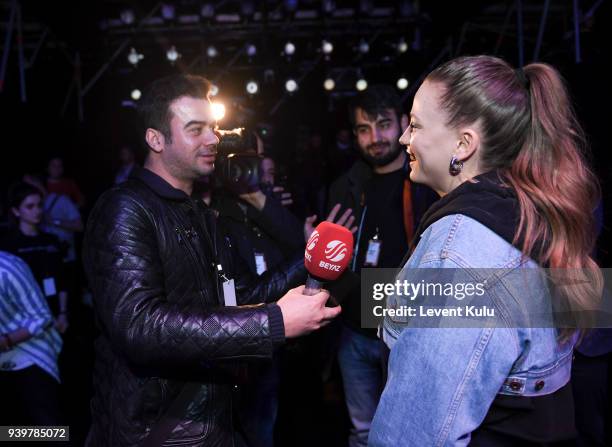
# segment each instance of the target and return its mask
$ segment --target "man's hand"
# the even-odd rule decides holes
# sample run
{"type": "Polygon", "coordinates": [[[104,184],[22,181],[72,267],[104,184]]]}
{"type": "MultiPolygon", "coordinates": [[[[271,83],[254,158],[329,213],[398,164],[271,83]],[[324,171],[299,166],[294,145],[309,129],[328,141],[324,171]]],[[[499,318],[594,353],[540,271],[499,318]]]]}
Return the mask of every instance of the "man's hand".
{"type": "Polygon", "coordinates": [[[266,201],[266,196],[262,191],[258,190],[257,191],[240,194],[239,198],[251,205],[259,211],[260,211],[264,208],[266,201]]]}
{"type": "Polygon", "coordinates": [[[312,296],[303,295],[304,285],[291,290],[278,301],[277,303],[281,310],[283,316],[286,338],[292,338],[307,334],[320,328],[330,323],[341,311],[341,306],[328,308],[325,305],[329,297],[329,292],[322,291],[312,296]]]}
{"type": "Polygon", "coordinates": [[[292,204],[293,204],[292,196],[291,192],[286,192],[283,186],[274,186],[272,190],[272,191],[281,203],[284,206],[288,206],[292,204]]]}
{"type": "MultiPolygon", "coordinates": [[[[352,213],[352,208],[347,209],[336,222],[335,220],[337,215],[341,208],[341,204],[337,203],[332,209],[325,220],[345,227],[354,233],[358,230],[358,227],[353,225],[355,218],[352,213]]],[[[306,218],[304,224],[304,234],[306,243],[309,240],[310,236],[314,230],[314,226],[317,216],[313,215],[306,218]]]]}

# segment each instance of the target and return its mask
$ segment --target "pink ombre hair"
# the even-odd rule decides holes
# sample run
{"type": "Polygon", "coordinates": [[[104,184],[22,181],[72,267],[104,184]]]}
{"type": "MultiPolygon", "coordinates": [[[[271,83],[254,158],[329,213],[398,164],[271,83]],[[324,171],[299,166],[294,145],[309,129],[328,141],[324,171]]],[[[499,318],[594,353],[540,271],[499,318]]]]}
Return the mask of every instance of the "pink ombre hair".
{"type": "Polygon", "coordinates": [[[427,80],[442,83],[446,88],[439,101],[448,114],[447,126],[455,127],[479,122],[483,131],[482,137],[481,162],[486,171],[498,169],[506,184],[515,189],[520,207],[520,221],[514,242],[520,244],[524,254],[533,256],[541,265],[555,269],[579,269],[590,278],[588,282],[576,281],[563,293],[571,310],[592,310],[597,291],[601,284],[601,275],[591,256],[596,240],[594,211],[600,196],[599,183],[586,161],[588,147],[581,127],[576,118],[567,90],[559,73],[552,66],[541,63],[528,64],[522,71],[516,71],[501,59],[488,56],[459,57],[442,65],[428,75],[427,80]]]}

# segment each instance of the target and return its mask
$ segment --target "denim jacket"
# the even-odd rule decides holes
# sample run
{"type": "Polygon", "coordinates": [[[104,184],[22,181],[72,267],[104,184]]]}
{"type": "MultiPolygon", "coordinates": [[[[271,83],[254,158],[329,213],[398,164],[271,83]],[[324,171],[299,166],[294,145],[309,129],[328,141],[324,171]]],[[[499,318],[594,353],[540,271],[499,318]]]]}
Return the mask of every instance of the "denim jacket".
{"type": "MultiPolygon", "coordinates": [[[[575,339],[561,344],[555,328],[530,328],[509,320],[506,326],[475,328],[410,328],[410,321],[386,317],[382,328],[382,337],[391,349],[387,382],[372,424],[369,440],[370,446],[463,446],[469,444],[471,433],[482,423],[496,395],[538,396],[553,393],[568,383],[571,370],[572,351],[575,339]]],[[[545,284],[530,283],[527,291],[521,279],[525,268],[538,268],[537,264],[487,227],[472,218],[459,214],[453,214],[436,221],[425,230],[416,249],[398,276],[400,280],[419,281],[417,268],[504,269],[504,277],[488,278],[485,296],[489,306],[506,315],[530,315],[550,309],[545,284]]],[[[399,305],[404,297],[389,298],[389,306],[399,305]]]]}

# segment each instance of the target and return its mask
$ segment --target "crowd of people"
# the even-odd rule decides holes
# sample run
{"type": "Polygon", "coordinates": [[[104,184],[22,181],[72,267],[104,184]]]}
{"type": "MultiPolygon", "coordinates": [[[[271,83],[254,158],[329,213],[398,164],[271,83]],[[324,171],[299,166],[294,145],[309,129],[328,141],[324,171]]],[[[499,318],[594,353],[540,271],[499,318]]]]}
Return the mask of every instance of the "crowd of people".
{"type": "MultiPolygon", "coordinates": [[[[563,296],[574,311],[592,310],[604,294],[596,254],[600,186],[587,161],[587,144],[560,74],[548,64],[532,64],[516,69],[494,56],[454,58],[432,71],[421,84],[409,109],[392,86],[374,85],[352,98],[349,109],[351,131],[339,130],[328,154],[314,134],[303,157],[295,161],[294,182],[283,181],[261,126],[253,126],[243,162],[251,165],[254,175],[233,176],[216,168],[220,139],[208,96],[210,84],[200,76],[174,75],[154,81],[138,103],[142,127],[136,131],[147,151],[141,166],[133,148],[122,146],[114,184],[100,198],[85,197],[76,182],[65,175],[62,157],[50,157],[45,177],[26,171],[7,191],[7,225],[0,238],[0,393],[13,404],[0,406],[0,425],[70,425],[74,445],[102,446],[225,445],[270,447],[274,445],[425,446],[602,446],[610,442],[609,368],[612,337],[608,329],[542,327],[524,323],[535,315],[552,315],[547,284],[533,281],[527,291],[520,284],[527,269],[580,269],[589,272],[590,280],[563,296]],[[416,320],[387,315],[376,330],[363,326],[362,268],[397,268],[397,278],[415,283],[426,279],[429,269],[504,269],[505,274],[487,277],[486,304],[506,317],[502,326],[485,321],[480,327],[420,327],[416,320]],[[346,227],[354,234],[354,255],[345,274],[314,296],[305,294],[304,249],[318,222],[325,220],[346,227]],[[325,157],[331,176],[312,164],[325,157]],[[85,219],[84,205],[93,205],[85,219]]],[[[388,308],[403,306],[403,296],[389,296],[388,308]]]]}

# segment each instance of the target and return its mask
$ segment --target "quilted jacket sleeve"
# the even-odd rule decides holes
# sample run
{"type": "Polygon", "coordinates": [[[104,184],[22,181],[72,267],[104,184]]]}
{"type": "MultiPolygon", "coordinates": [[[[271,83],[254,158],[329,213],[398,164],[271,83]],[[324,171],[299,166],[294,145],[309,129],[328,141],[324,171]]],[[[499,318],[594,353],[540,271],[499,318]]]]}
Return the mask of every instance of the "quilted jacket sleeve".
{"type": "Polygon", "coordinates": [[[240,304],[272,303],[278,300],[289,290],[305,283],[307,275],[304,265],[303,254],[301,253],[291,259],[280,264],[272,270],[269,270],[260,276],[253,276],[243,260],[238,255],[234,256],[235,260],[234,266],[235,270],[235,281],[237,296],[240,304]]]}
{"type": "Polygon", "coordinates": [[[85,237],[84,264],[94,295],[94,307],[103,332],[115,348],[133,364],[143,366],[201,366],[215,360],[250,357],[270,357],[276,345],[285,340],[280,316],[281,328],[270,326],[272,321],[279,321],[280,309],[275,305],[226,308],[208,308],[203,305],[181,306],[168,302],[165,295],[162,264],[157,246],[156,225],[145,207],[129,191],[116,189],[108,192],[100,200],[91,214],[85,237]]]}

